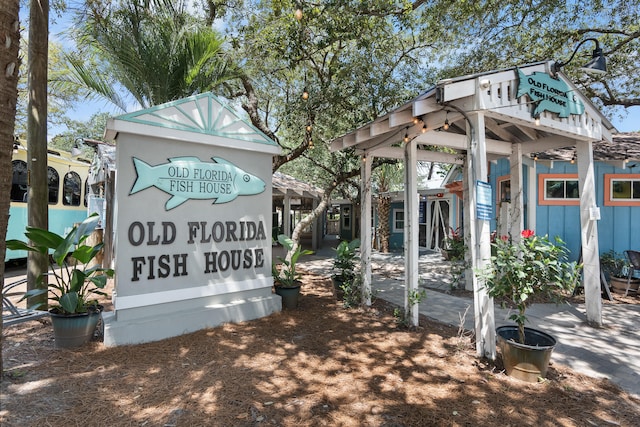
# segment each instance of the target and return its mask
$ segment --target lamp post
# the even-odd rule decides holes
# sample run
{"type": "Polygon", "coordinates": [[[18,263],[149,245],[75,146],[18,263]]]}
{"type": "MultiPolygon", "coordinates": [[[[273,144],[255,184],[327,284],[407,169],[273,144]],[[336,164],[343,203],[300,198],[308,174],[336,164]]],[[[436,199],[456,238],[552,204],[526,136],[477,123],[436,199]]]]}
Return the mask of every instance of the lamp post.
{"type": "Polygon", "coordinates": [[[571,62],[581,46],[587,41],[591,41],[595,42],[595,48],[592,52],[591,60],[580,68],[587,73],[602,74],[607,72],[606,63],[606,59],[597,39],[593,38],[587,38],[580,42],[576,47],[570,58],[566,62],[560,61],[556,61],[553,65],[552,70],[555,75],[563,67],[571,62]]]}

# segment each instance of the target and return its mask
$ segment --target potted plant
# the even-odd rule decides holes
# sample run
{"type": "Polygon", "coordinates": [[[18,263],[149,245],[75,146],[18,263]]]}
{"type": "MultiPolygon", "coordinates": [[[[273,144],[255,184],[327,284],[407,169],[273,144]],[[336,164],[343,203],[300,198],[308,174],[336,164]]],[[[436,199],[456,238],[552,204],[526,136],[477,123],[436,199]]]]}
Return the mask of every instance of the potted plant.
{"type": "Polygon", "coordinates": [[[509,318],[517,324],[498,327],[496,331],[499,346],[508,375],[527,381],[533,382],[545,377],[552,351],[556,343],[555,338],[544,332],[524,326],[527,321],[526,310],[533,296],[544,296],[555,300],[561,293],[574,287],[579,277],[580,266],[567,260],[567,250],[561,239],[557,238],[554,244],[545,236],[536,236],[532,230],[523,230],[520,241],[516,242],[509,236],[503,236],[492,243],[495,254],[491,256],[491,264],[488,270],[481,274],[485,280],[485,287],[489,296],[499,299],[504,303],[510,302],[518,310],[509,318]]]}
{"type": "Polygon", "coordinates": [[[335,249],[335,255],[333,263],[334,271],[332,275],[332,280],[336,297],[341,300],[345,292],[348,292],[354,283],[356,276],[356,267],[357,255],[356,251],[360,245],[359,239],[355,239],[351,241],[344,240],[339,243],[335,249]]]}
{"type": "Polygon", "coordinates": [[[100,317],[102,308],[93,296],[106,295],[103,290],[109,277],[113,277],[113,270],[103,268],[98,265],[91,265],[93,260],[103,247],[103,242],[89,247],[85,242],[95,229],[100,219],[95,213],[76,226],[64,237],[44,229],[27,226],[25,234],[30,243],[17,240],[7,240],[7,248],[14,250],[23,250],[49,254],[50,270],[39,278],[40,283],[47,283],[47,287],[29,290],[23,298],[49,293],[49,300],[54,302],[49,311],[54,329],[55,345],[60,348],[71,348],[79,346],[90,340],[100,317]]]}
{"type": "Polygon", "coordinates": [[[300,256],[314,253],[309,250],[303,250],[300,245],[296,246],[293,240],[284,234],[278,235],[278,242],[284,247],[287,252],[286,258],[281,257],[277,257],[280,262],[280,267],[279,271],[276,262],[272,263],[272,274],[274,278],[274,284],[275,292],[282,297],[282,302],[283,308],[288,309],[297,308],[301,282],[299,279],[300,273],[296,271],[296,265],[300,256]]]}
{"type": "MultiPolygon", "coordinates": [[[[600,266],[614,292],[619,293],[626,293],[627,285],[629,278],[629,272],[630,264],[628,259],[622,254],[618,253],[613,250],[609,250],[600,256],[600,266]]],[[[632,278],[630,281],[630,290],[637,291],[640,284],[640,279],[632,278]]]]}

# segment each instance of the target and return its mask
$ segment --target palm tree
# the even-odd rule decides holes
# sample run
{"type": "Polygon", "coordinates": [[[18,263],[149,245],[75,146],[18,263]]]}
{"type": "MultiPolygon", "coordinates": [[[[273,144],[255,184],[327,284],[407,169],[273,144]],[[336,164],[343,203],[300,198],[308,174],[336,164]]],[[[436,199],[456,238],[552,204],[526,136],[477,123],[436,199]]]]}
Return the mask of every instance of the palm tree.
{"type": "Polygon", "coordinates": [[[131,103],[119,94],[124,93],[130,96],[143,108],[178,99],[195,94],[213,90],[229,84],[230,80],[238,76],[236,71],[225,58],[222,47],[224,40],[217,32],[189,15],[183,7],[169,0],[152,0],[145,5],[135,1],[126,2],[120,7],[97,9],[97,2],[88,12],[77,38],[79,51],[67,57],[73,68],[73,75],[56,84],[74,84],[84,87],[91,95],[107,99],[125,112],[131,103]]]}
{"type": "MultiPolygon", "coordinates": [[[[19,0],[5,0],[0,3],[0,34],[4,34],[4,41],[0,46],[0,91],[0,294],[4,283],[6,244],[6,233],[8,224],[10,201],[10,189],[12,177],[12,170],[11,161],[13,148],[16,105],[18,96],[17,87],[20,61],[19,56],[20,29],[19,20],[19,0]]],[[[0,347],[0,377],[3,371],[3,365],[2,352],[0,347]]],[[[2,329],[2,319],[0,316],[0,338],[3,334],[2,329]]]]}

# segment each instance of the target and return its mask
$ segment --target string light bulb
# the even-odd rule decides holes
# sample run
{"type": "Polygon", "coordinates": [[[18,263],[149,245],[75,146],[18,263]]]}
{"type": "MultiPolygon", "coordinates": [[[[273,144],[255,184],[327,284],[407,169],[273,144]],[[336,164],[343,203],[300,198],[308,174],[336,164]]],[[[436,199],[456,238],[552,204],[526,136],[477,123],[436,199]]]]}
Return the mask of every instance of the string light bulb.
{"type": "Polygon", "coordinates": [[[575,154],[574,154],[571,159],[570,162],[571,164],[575,164],[576,158],[575,154]]]}
{"type": "Polygon", "coordinates": [[[427,126],[426,122],[425,122],[422,127],[421,132],[422,134],[423,132],[423,134],[427,132],[428,129],[427,126]]]}
{"type": "Polygon", "coordinates": [[[536,161],[538,160],[538,153],[534,153],[532,156],[533,160],[536,161]]]}
{"type": "Polygon", "coordinates": [[[306,126],[306,130],[307,132],[311,132],[312,128],[312,125],[311,124],[307,124],[306,126]]]}
{"type": "Polygon", "coordinates": [[[625,154],[623,162],[626,164],[627,162],[628,164],[630,160],[628,155],[628,151],[626,150],[625,149],[625,154]]]}
{"type": "Polygon", "coordinates": [[[444,130],[448,130],[450,126],[448,119],[449,118],[445,118],[445,121],[443,127],[444,130]]]}
{"type": "Polygon", "coordinates": [[[313,140],[311,138],[309,141],[309,148],[312,149],[314,148],[313,140]]]}
{"type": "Polygon", "coordinates": [[[538,116],[536,116],[534,122],[536,126],[539,126],[540,124],[540,117],[538,116]]]}
{"type": "Polygon", "coordinates": [[[407,132],[406,131],[403,139],[404,143],[408,143],[410,139],[409,140],[409,136],[407,132]]]}
{"type": "Polygon", "coordinates": [[[306,87],[305,87],[302,94],[302,98],[303,100],[307,100],[309,97],[309,93],[306,87]]]}
{"type": "Polygon", "coordinates": [[[302,9],[298,6],[295,11],[294,14],[294,16],[297,21],[301,21],[302,17],[303,17],[303,13],[302,9]]]}
{"type": "Polygon", "coordinates": [[[412,121],[414,125],[416,125],[420,122],[420,118],[416,117],[415,118],[414,116],[412,121]]]}

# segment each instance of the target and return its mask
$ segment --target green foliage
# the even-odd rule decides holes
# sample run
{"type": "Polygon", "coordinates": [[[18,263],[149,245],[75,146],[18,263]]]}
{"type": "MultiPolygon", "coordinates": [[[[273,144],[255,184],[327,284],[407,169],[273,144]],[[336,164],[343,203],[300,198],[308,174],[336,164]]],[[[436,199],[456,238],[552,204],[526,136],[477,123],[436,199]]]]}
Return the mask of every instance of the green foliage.
{"type": "MultiPolygon", "coordinates": [[[[25,294],[25,298],[47,293],[51,294],[49,298],[58,305],[53,308],[58,310],[60,314],[71,314],[87,312],[88,307],[97,305],[97,301],[90,299],[94,295],[106,295],[102,290],[106,286],[108,278],[113,276],[113,270],[100,267],[96,265],[90,267],[89,265],[103,247],[103,242],[90,247],[84,243],[94,230],[100,219],[97,214],[93,214],[71,230],[65,237],[44,229],[32,227],[27,227],[25,235],[32,244],[17,240],[7,240],[7,248],[14,250],[24,250],[49,255],[50,263],[50,272],[46,275],[53,276],[53,283],[49,283],[47,288],[41,288],[30,290],[25,294]]],[[[43,275],[38,279],[41,283],[50,281],[43,275]]]]}
{"type": "Polygon", "coordinates": [[[75,36],[79,51],[66,56],[75,74],[64,80],[68,85],[82,87],[90,94],[107,100],[126,112],[129,102],[119,94],[123,90],[144,108],[219,88],[238,74],[225,57],[222,47],[224,40],[214,29],[189,14],[184,4],[165,0],[153,0],[146,2],[129,2],[108,4],[92,3],[75,36]]]}
{"type": "Polygon", "coordinates": [[[300,256],[304,255],[313,254],[311,250],[302,249],[300,245],[296,245],[294,241],[289,237],[281,233],[278,237],[278,242],[287,250],[287,254],[286,258],[278,257],[282,267],[278,270],[276,263],[272,263],[272,274],[274,278],[275,286],[284,287],[294,287],[299,285],[300,273],[296,271],[296,265],[300,256]]]}
{"type": "Polygon", "coordinates": [[[489,296],[496,298],[502,298],[510,300],[517,308],[518,312],[509,317],[518,325],[520,332],[520,342],[524,344],[524,325],[527,320],[525,312],[530,300],[533,295],[542,295],[552,298],[557,297],[558,291],[568,290],[574,287],[579,277],[580,267],[574,262],[567,262],[567,251],[561,239],[557,238],[555,244],[549,241],[548,236],[537,236],[530,230],[524,230],[520,239],[516,244],[510,236],[503,236],[495,241],[492,245],[496,253],[491,258],[491,265],[487,270],[478,272],[479,277],[485,280],[485,288],[489,296]]]}
{"type": "Polygon", "coordinates": [[[335,255],[333,265],[336,271],[334,274],[335,277],[341,277],[343,281],[352,280],[356,275],[357,250],[360,245],[360,239],[355,239],[349,242],[349,241],[344,240],[340,242],[335,249],[336,254],[335,255]]]}

